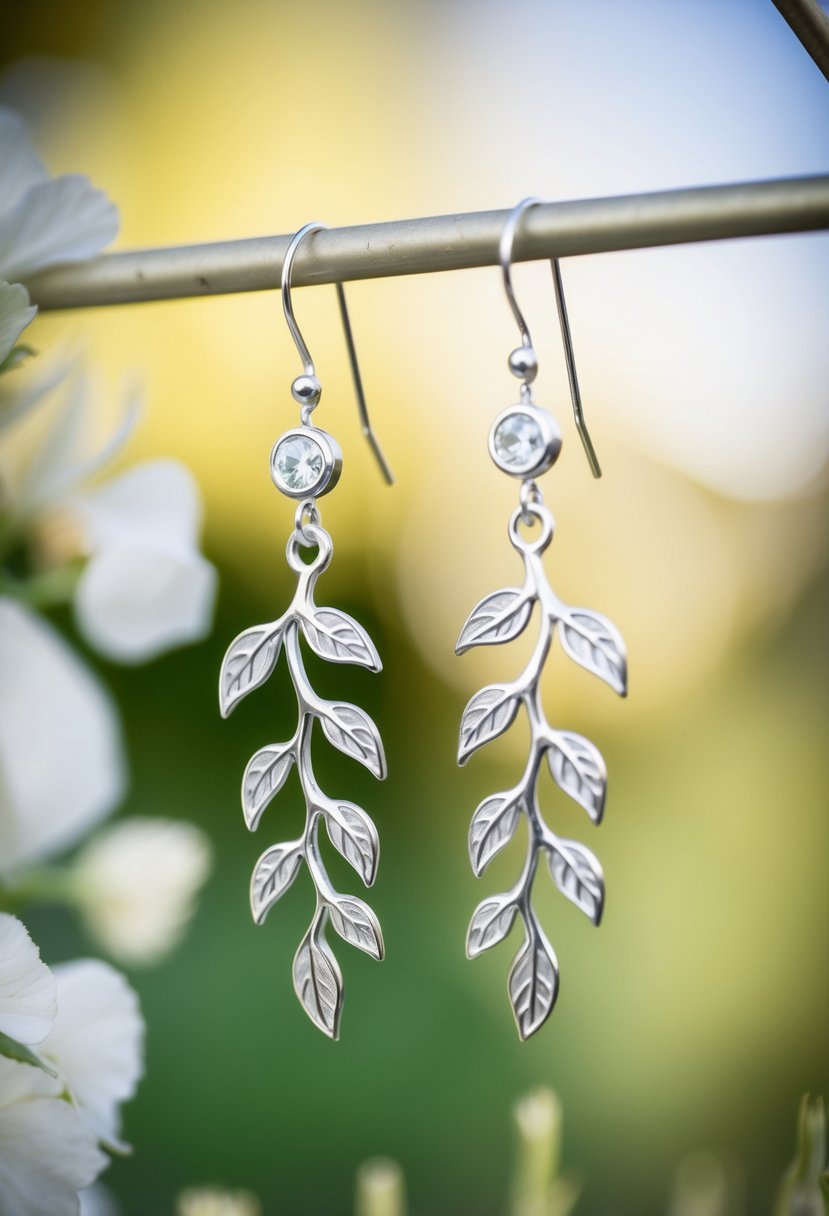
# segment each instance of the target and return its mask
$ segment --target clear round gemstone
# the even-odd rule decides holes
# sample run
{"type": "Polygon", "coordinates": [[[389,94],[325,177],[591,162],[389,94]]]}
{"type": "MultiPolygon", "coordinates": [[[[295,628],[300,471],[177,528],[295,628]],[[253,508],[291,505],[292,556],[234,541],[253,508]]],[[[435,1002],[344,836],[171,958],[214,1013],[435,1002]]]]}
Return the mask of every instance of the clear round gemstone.
{"type": "Polygon", "coordinates": [[[298,493],[310,492],[318,486],[325,470],[325,458],[321,446],[311,437],[298,435],[290,435],[279,442],[274,453],[273,466],[277,475],[290,491],[298,493]]]}
{"type": "Polygon", "coordinates": [[[509,415],[498,424],[493,436],[493,446],[498,460],[511,469],[520,470],[531,468],[541,460],[545,449],[545,443],[539,423],[526,413],[517,412],[509,415]]]}

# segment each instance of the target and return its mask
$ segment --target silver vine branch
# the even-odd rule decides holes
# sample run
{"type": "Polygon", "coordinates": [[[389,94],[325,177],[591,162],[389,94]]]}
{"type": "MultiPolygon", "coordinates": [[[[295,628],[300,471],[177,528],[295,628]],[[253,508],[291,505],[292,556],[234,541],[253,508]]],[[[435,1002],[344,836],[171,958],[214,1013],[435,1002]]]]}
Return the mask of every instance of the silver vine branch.
{"type": "Polygon", "coordinates": [[[593,743],[577,733],[553,728],[545,716],[540,697],[540,678],[556,631],[566,654],[625,696],[627,677],[624,643],[612,623],[597,612],[565,605],[555,595],[543,571],[542,556],[553,536],[553,520],[549,511],[537,500],[515,510],[509,525],[510,540],[523,559],[525,574],[523,586],[496,591],[477,603],[462,630],[456,648],[458,655],[474,646],[510,642],[525,630],[536,604],[540,615],[540,636],[526,668],[513,682],[487,686],[471,698],[461,720],[458,760],[464,765],[472,753],[507,730],[523,705],[530,725],[530,754],[523,774],[516,787],[487,797],[474,812],[469,835],[470,861],[479,878],[490,862],[513,838],[523,814],[528,828],[527,853],[522,872],[510,891],[485,898],[473,912],[467,938],[467,956],[472,958],[502,941],[520,916],[525,936],[510,973],[508,990],[520,1038],[525,1039],[538,1030],[553,1009],[558,990],[559,972],[556,956],[539,923],[532,902],[532,889],[540,856],[545,856],[556,887],[598,926],[604,905],[604,881],[599,861],[585,845],[559,837],[544,821],[539,807],[538,784],[545,764],[557,786],[582,806],[596,825],[603,816],[607,781],[604,761],[593,743]],[[542,528],[532,543],[521,534],[520,522],[530,516],[542,528]]]}
{"type": "Polygon", "coordinates": [[[332,745],[365,765],[378,779],[386,776],[384,749],[375,724],[365,712],[350,703],[321,699],[311,686],[303,664],[300,635],[317,655],[333,662],[359,664],[375,672],[381,669],[379,656],[367,632],[344,611],[314,604],[314,584],[330,562],[333,548],[329,533],[314,523],[303,530],[308,543],[318,545],[317,555],[307,564],[300,555],[301,538],[294,533],[287,544],[287,561],[299,578],[291,605],[278,620],[247,629],[232,642],[225,656],[220,675],[220,709],[225,718],[241,699],[268,680],[283,649],[298,703],[298,728],[289,740],[260,748],[248,762],[242,782],[242,807],[248,829],[255,830],[264,811],[283,786],[295,765],[306,806],[305,826],[300,838],[270,846],[255,863],[249,897],[254,920],[259,924],[294,881],[304,860],[316,892],[316,910],[294,958],[292,981],[302,1006],[315,1025],[331,1038],[338,1038],[343,999],[342,974],[325,936],[328,923],[346,941],[379,960],[385,954],[382,933],[376,916],[363,900],[334,890],[321,856],[319,833],[321,823],[334,847],[351,864],[367,887],[375,880],[380,845],[374,824],[364,810],[349,801],[325,795],[317,782],[312,765],[311,746],[315,722],[332,745]]]}

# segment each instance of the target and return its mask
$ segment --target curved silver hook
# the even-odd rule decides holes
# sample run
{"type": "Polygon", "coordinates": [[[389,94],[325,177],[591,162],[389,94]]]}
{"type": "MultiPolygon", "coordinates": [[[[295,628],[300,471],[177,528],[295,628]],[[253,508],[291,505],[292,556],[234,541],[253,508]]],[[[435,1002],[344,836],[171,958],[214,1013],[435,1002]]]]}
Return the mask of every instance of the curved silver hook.
{"type": "MultiPolygon", "coordinates": [[[[336,287],[341,320],[347,347],[362,431],[369,444],[384,478],[389,485],[393,484],[394,477],[373,431],[368,412],[344,290],[342,283],[336,282],[336,287]]],[[[283,310],[286,322],[303,364],[305,375],[315,376],[315,367],[308,347],[296,322],[291,299],[291,277],[294,261],[300,245],[308,235],[329,228],[325,223],[312,221],[298,230],[291,239],[284,255],[281,272],[281,290],[283,310]]]]}
{"type": "MultiPolygon", "coordinates": [[[[559,260],[551,257],[551,268],[571,397],[575,421],[593,476],[597,478],[601,477],[601,468],[585,420],[577,374],[571,334],[564,296],[559,260]]],[[[499,244],[499,257],[503,275],[504,288],[512,312],[521,334],[523,346],[532,351],[532,341],[527,324],[516,298],[512,282],[511,269],[514,242],[521,219],[527,210],[534,206],[543,204],[545,200],[535,197],[527,197],[515,206],[509,216],[502,232],[499,244]]]]}

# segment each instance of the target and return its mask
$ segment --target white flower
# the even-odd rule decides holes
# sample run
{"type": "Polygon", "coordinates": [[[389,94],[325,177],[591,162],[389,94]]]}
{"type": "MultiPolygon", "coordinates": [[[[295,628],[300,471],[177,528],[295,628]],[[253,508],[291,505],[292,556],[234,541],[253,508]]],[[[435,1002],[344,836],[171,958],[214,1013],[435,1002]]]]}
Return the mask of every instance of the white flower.
{"type": "MultiPolygon", "coordinates": [[[[49,428],[28,460],[17,448],[17,461],[8,460],[4,477],[10,488],[12,525],[19,533],[37,524],[41,535],[74,533],[75,555],[88,559],[75,592],[75,621],[88,642],[106,657],[124,663],[144,662],[171,648],[203,638],[211,627],[217,585],[216,570],[197,549],[202,510],[198,488],[190,472],[177,461],[157,458],[134,467],[89,491],[79,488],[112,459],[128,439],[138,414],[135,400],[129,402],[117,430],[100,448],[89,448],[90,408],[94,400],[89,379],[77,363],[57,383],[60,399],[49,428]]],[[[29,395],[35,410],[55,385],[52,377],[43,393],[37,386],[29,395]]],[[[57,555],[63,562],[72,552],[57,555]]],[[[52,558],[47,546],[43,557],[52,558]]],[[[12,400],[6,412],[16,409],[12,400]]]]}
{"type": "MultiPolygon", "coordinates": [[[[86,1191],[109,1162],[99,1143],[119,1148],[120,1103],[132,1095],[143,1068],[142,1054],[144,1027],[134,992],[119,973],[98,960],[83,960],[54,967],[57,995],[57,1013],[54,1017],[55,987],[34,993],[48,973],[19,922],[8,916],[0,917],[0,966],[15,962],[22,952],[36,981],[27,988],[23,1017],[36,1016],[48,1031],[38,1051],[43,1061],[55,1067],[56,1077],[39,1068],[0,1056],[0,1213],[4,1216],[79,1216],[81,1210],[93,1213],[95,1193],[86,1191]]],[[[4,991],[0,990],[0,1015],[8,1004],[4,991]]],[[[13,1013],[21,1016],[20,999],[13,1013]]]]}
{"type": "Polygon", "coordinates": [[[107,657],[125,663],[144,662],[173,647],[201,639],[210,631],[216,590],[216,571],[197,549],[201,507],[197,486],[187,468],[172,460],[154,460],[135,467],[76,501],[92,555],[84,570],[76,592],[75,610],[78,627],[92,646],[107,657]]]}
{"type": "Polygon", "coordinates": [[[0,1032],[22,1044],[31,1045],[39,1043],[47,1036],[53,1025],[57,1011],[56,982],[48,967],[40,959],[39,951],[22,923],[12,915],[0,912],[0,1032]]]}
{"type": "Polygon", "coordinates": [[[119,804],[125,791],[125,774],[117,716],[108,696],[91,673],[49,625],[18,602],[0,596],[0,872],[8,873],[69,847],[119,804]]]}
{"type": "Polygon", "coordinates": [[[118,1216],[119,1207],[114,1197],[108,1189],[101,1183],[97,1183],[90,1188],[82,1190],[78,1197],[80,1201],[80,1216],[118,1216]]]}
{"type": "Polygon", "coordinates": [[[63,1083],[35,1067],[0,1057],[0,1212],[5,1216],[79,1216],[78,1190],[89,1186],[109,1162],[98,1146],[96,1133],[77,1110],[62,1097],[63,1083]]]}
{"type": "Polygon", "coordinates": [[[77,859],[74,872],[77,897],[87,925],[109,952],[127,963],[148,963],[158,960],[178,942],[193,911],[196,893],[206,879],[210,865],[210,848],[206,836],[192,824],[167,820],[132,818],[115,825],[86,846],[77,859]]]}
{"type": "Polygon", "coordinates": [[[54,966],[53,970],[57,983],[58,1012],[53,1029],[38,1050],[45,1062],[53,1064],[79,1112],[101,1142],[120,1148],[120,1103],[131,1097],[143,1072],[143,1048],[144,1026],[136,995],[122,975],[105,963],[91,958],[54,966]]]}
{"type": "Polygon", "coordinates": [[[37,312],[36,307],[30,305],[28,293],[19,283],[11,285],[7,282],[0,282],[0,366],[14,347],[23,330],[30,324],[37,312]]]}
{"type": "Polygon", "coordinates": [[[83,260],[96,254],[116,237],[119,225],[117,209],[104,193],[94,188],[85,176],[73,175],[51,178],[35,153],[23,122],[14,112],[0,107],[0,279],[18,281],[47,266],[83,260]]]}

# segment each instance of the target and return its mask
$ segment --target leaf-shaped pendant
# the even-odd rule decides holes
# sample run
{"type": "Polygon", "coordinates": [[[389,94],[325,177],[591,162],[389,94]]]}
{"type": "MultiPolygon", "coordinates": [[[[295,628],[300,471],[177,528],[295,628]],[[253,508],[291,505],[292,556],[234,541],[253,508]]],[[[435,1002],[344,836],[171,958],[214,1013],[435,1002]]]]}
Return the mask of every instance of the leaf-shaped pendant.
{"type": "Polygon", "coordinates": [[[519,696],[511,686],[493,685],[485,688],[475,695],[467,705],[461,720],[458,761],[462,766],[475,750],[507,730],[514,719],[519,705],[519,696]]]}
{"type": "Polygon", "coordinates": [[[343,995],[341,973],[324,934],[329,920],[341,938],[379,960],[383,957],[383,940],[379,922],[368,905],[355,897],[338,893],[332,886],[319,852],[319,827],[323,821],[333,844],[355,869],[368,887],[374,881],[379,852],[376,829],[365,811],[345,800],[329,798],[320,788],[313,771],[310,746],[315,722],[335,747],[361,761],[376,777],[385,777],[385,758],[379,732],[369,716],[353,704],[320,700],[311,687],[301,657],[300,634],[319,656],[337,662],[354,662],[377,672],[381,665],[375,647],[361,625],[336,608],[317,608],[312,595],[316,579],[329,563],[332,551],[330,536],[317,524],[311,524],[288,541],[288,561],[299,577],[293,603],[278,622],[247,629],[233,641],[224,660],[220,681],[220,707],[225,717],[242,697],[263,683],[272,672],[283,647],[297,699],[299,716],[296,733],[290,741],[261,747],[248,762],[242,782],[242,805],[247,826],[254,831],[267,807],[284,786],[295,764],[306,806],[306,825],[301,839],[273,845],[261,855],[254,868],[249,894],[253,919],[261,925],[273,905],[292,884],[304,859],[316,890],[317,906],[313,921],[295,956],[293,972],[296,994],[313,1023],[332,1038],[338,1037],[343,995]],[[308,564],[300,555],[300,547],[314,543],[319,549],[308,564]]]}
{"type": "Polygon", "coordinates": [[[293,970],[294,987],[305,1010],[316,1026],[333,1039],[338,1039],[343,995],[342,975],[336,960],[324,937],[318,934],[316,918],[301,942],[294,959],[293,970]]]}
{"type": "Polygon", "coordinates": [[[264,852],[257,862],[253,872],[250,895],[252,915],[257,924],[261,924],[270,909],[292,883],[298,871],[303,858],[302,840],[273,846],[264,852]]]}
{"type": "Polygon", "coordinates": [[[468,958],[472,958],[502,941],[510,931],[517,911],[517,906],[509,896],[494,896],[486,899],[480,903],[473,913],[468,930],[466,949],[468,958]]]}
{"type": "Polygon", "coordinates": [[[265,682],[273,670],[278,659],[282,640],[282,628],[280,622],[251,627],[235,638],[225,655],[220,674],[220,709],[222,716],[226,718],[241,699],[265,682]]]}
{"type": "Polygon", "coordinates": [[[367,887],[373,885],[379,856],[379,843],[376,830],[371,820],[362,809],[351,803],[340,800],[327,802],[324,808],[325,821],[329,837],[333,845],[358,873],[367,887]]]}
{"type": "Polygon", "coordinates": [[[469,854],[475,876],[480,877],[491,859],[512,839],[518,823],[520,811],[520,795],[516,796],[515,790],[508,793],[501,793],[488,797],[479,805],[471,821],[469,839],[469,854]]]}
{"type": "MultiPolygon", "coordinates": [[[[511,516],[509,538],[524,560],[525,578],[522,589],[506,588],[478,602],[462,630],[457,647],[459,653],[475,645],[498,643],[516,637],[526,626],[536,602],[541,607],[540,635],[528,665],[515,681],[486,687],[471,698],[461,719],[458,761],[463,765],[472,753],[509,728],[522,704],[526,707],[530,728],[530,754],[523,779],[513,789],[484,798],[473,815],[469,835],[469,855],[473,871],[479,878],[491,860],[512,842],[522,814],[527,819],[527,856],[522,874],[510,893],[485,898],[473,913],[467,936],[467,955],[472,958],[505,939],[519,913],[527,932],[510,974],[509,992],[520,1037],[525,1040],[543,1024],[553,1007],[559,984],[556,958],[539,925],[531,901],[539,851],[547,852],[550,874],[558,889],[598,926],[604,906],[604,880],[598,859],[583,844],[558,838],[544,822],[539,804],[538,781],[544,759],[557,786],[586,810],[592,821],[598,825],[604,812],[607,778],[603,757],[592,742],[576,732],[553,729],[546,720],[541,702],[540,681],[555,629],[560,629],[564,651],[621,693],[626,691],[626,660],[622,640],[614,626],[600,614],[567,607],[557,599],[547,581],[540,557],[553,536],[552,516],[542,505],[536,488],[534,497],[511,516]],[[528,517],[541,528],[540,536],[528,541],[518,527],[528,517]]],[[[508,437],[510,442],[526,441],[518,424],[508,437]]]]}
{"type": "Polygon", "coordinates": [[[376,672],[383,668],[372,640],[362,626],[347,614],[337,609],[315,607],[312,613],[301,618],[303,632],[310,646],[320,657],[336,662],[360,664],[376,672]]]}
{"type": "Polygon", "coordinates": [[[577,842],[558,838],[550,844],[549,861],[551,873],[558,889],[583,911],[596,926],[600,923],[604,902],[604,882],[601,867],[595,855],[585,846],[577,842]]]}
{"type": "Polygon", "coordinates": [[[627,666],[624,644],[614,625],[605,616],[587,609],[569,608],[561,621],[561,638],[564,649],[578,663],[605,681],[618,693],[624,697],[627,693],[627,666]]]}
{"type": "Polygon", "coordinates": [[[559,975],[555,954],[540,929],[536,926],[533,932],[529,933],[514,963],[509,976],[509,993],[520,1038],[525,1040],[537,1031],[552,1011],[558,991],[559,975]]]}
{"type": "Polygon", "coordinates": [[[249,761],[244,774],[242,786],[242,804],[246,823],[250,830],[255,830],[264,809],[280,790],[286,780],[294,759],[294,749],[292,742],[261,748],[249,761]]]}
{"type": "Polygon", "coordinates": [[[603,759],[597,748],[588,740],[575,732],[553,731],[550,736],[547,757],[551,773],[557,785],[583,807],[595,823],[599,823],[603,815],[606,791],[606,771],[603,759]]]}
{"type": "Polygon", "coordinates": [[[527,624],[532,608],[532,600],[525,591],[514,588],[508,588],[488,595],[476,605],[462,630],[455,648],[457,654],[461,654],[471,647],[477,645],[502,643],[519,636],[527,624]]]}
{"type": "Polygon", "coordinates": [[[365,712],[348,703],[331,703],[326,705],[320,716],[321,725],[328,740],[343,753],[361,761],[379,780],[386,776],[385,759],[381,738],[374,723],[365,712]]]}

